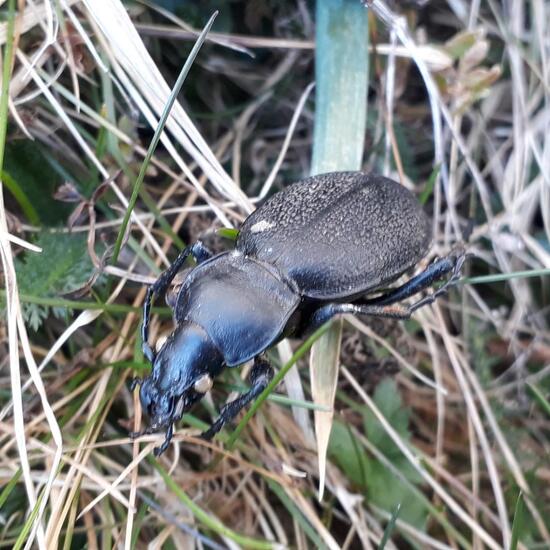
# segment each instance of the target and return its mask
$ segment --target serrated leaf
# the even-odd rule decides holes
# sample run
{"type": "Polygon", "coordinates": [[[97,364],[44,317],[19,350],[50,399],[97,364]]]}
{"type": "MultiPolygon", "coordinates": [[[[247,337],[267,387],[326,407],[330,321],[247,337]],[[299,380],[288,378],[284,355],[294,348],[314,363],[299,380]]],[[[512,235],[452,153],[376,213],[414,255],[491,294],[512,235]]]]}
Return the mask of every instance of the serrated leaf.
{"type": "MultiPolygon", "coordinates": [[[[21,293],[41,297],[57,297],[61,294],[76,290],[85,284],[93,271],[93,266],[87,251],[86,234],[48,233],[44,232],[39,235],[36,244],[42,248],[42,253],[28,252],[17,258],[15,264],[19,287],[21,293]]],[[[50,313],[49,307],[26,303],[23,307],[23,312],[27,323],[35,330],[39,327],[41,323],[50,313]]],[[[66,308],[53,308],[53,312],[58,316],[66,315],[66,308]]]]}

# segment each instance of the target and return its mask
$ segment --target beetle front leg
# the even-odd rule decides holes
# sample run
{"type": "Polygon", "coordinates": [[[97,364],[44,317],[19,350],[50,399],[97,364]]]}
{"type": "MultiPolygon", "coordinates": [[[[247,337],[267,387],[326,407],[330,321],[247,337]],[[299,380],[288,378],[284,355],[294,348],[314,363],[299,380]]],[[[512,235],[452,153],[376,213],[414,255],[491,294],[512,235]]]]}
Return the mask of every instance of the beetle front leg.
{"type": "Polygon", "coordinates": [[[148,342],[148,333],[150,318],[150,313],[154,296],[160,296],[165,294],[168,288],[178,272],[180,271],[189,255],[193,256],[197,263],[201,263],[211,257],[212,253],[205,247],[200,240],[182,250],[176,259],[159,277],[154,284],[148,287],[143,306],[143,317],[141,330],[142,344],[142,350],[146,358],[152,363],[154,359],[154,352],[148,342]]]}
{"type": "Polygon", "coordinates": [[[264,359],[256,358],[249,377],[252,386],[250,390],[239,397],[223,406],[218,417],[210,427],[210,428],[202,433],[201,437],[208,440],[221,430],[225,424],[231,420],[246,406],[260,395],[265,389],[273,378],[274,371],[268,361],[264,359]]]}

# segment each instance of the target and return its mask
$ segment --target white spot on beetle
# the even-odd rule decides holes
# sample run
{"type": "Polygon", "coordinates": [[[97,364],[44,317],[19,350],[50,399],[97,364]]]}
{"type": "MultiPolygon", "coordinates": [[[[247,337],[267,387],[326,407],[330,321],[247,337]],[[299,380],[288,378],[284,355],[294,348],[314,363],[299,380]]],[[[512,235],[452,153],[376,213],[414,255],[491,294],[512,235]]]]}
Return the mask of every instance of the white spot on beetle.
{"type": "Polygon", "coordinates": [[[253,225],[250,229],[251,234],[252,233],[259,233],[267,230],[273,227],[274,223],[266,221],[267,220],[261,220],[253,225]]]}
{"type": "Polygon", "coordinates": [[[194,390],[199,393],[204,394],[208,392],[212,388],[213,384],[213,380],[208,374],[204,374],[195,381],[194,386],[194,390]]]}
{"type": "Polygon", "coordinates": [[[155,343],[155,350],[157,353],[160,352],[160,351],[166,342],[169,335],[165,334],[161,336],[160,336],[155,343]]]}

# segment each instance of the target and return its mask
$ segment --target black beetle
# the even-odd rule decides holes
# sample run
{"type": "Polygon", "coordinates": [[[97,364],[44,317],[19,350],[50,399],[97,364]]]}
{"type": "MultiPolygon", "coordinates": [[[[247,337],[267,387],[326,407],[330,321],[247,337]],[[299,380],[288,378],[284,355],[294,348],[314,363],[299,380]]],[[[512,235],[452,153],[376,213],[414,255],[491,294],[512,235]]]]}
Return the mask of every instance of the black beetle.
{"type": "Polygon", "coordinates": [[[202,436],[210,439],[229,420],[263,391],[274,374],[269,363],[258,356],[286,336],[302,336],[339,314],[408,318],[419,307],[432,302],[459,276],[465,254],[458,253],[436,260],[424,271],[399,287],[384,293],[381,289],[411,268],[426,254],[432,239],[430,222],[412,193],[399,184],[385,177],[357,172],[335,172],[307,178],[276,194],[246,219],[241,227],[234,250],[213,255],[199,242],[185,248],[174,262],[148,290],[144,304],[142,330],[143,352],[153,365],[152,374],[143,380],[136,379],[132,385],[141,384],[140,400],[151,421],[145,433],[166,429],[165,441],[154,453],[158,455],[166,449],[173,434],[173,424],[211,388],[213,378],[225,367],[236,367],[254,358],[250,390],[222,408],[219,417],[202,436]],[[150,308],[154,295],[163,295],[190,254],[199,263],[185,278],[174,304],[175,329],[156,355],[148,343],[150,308]],[[438,279],[450,273],[450,277],[443,286],[411,305],[403,306],[397,303],[425,289],[438,279]],[[374,291],[380,295],[368,299],[374,291]]]}

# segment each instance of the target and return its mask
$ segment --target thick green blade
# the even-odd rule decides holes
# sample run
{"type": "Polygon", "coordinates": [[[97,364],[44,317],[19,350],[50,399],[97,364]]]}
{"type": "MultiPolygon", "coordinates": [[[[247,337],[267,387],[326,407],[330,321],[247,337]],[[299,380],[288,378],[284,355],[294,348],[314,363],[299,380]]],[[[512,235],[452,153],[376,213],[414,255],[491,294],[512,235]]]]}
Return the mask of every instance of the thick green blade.
{"type": "MultiPolygon", "coordinates": [[[[368,24],[367,9],[357,0],[318,0],[316,11],[316,96],[312,174],[341,170],[361,170],[366,126],[368,79],[368,24]]],[[[310,361],[313,400],[318,404],[332,408],[336,389],[342,323],[336,321],[327,334],[312,346],[310,361]]],[[[315,421],[320,473],[319,499],[323,496],[326,462],[326,454],[332,423],[332,413],[315,411],[315,421]]]]}

